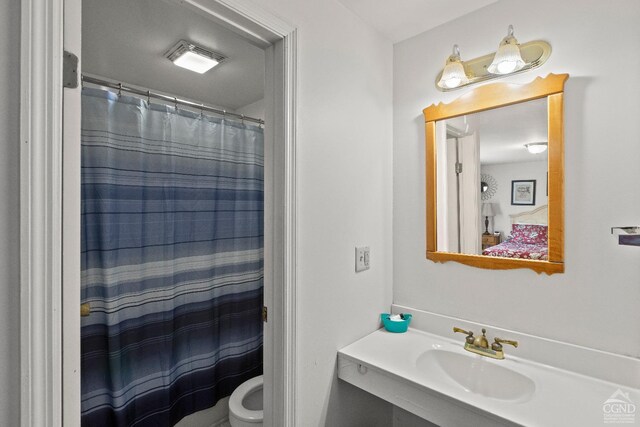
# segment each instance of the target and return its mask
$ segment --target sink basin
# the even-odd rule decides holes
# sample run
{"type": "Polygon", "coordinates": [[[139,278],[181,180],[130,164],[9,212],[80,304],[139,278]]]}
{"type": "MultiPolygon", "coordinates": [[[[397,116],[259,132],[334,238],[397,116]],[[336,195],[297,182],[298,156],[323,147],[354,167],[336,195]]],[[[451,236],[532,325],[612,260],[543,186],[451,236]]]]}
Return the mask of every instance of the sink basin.
{"type": "Polygon", "coordinates": [[[417,368],[427,374],[443,374],[468,392],[475,393],[495,399],[514,401],[528,401],[536,390],[535,383],[529,378],[511,369],[499,365],[500,361],[494,361],[481,356],[463,354],[446,350],[434,349],[422,353],[416,361],[417,368]]]}
{"type": "MultiPolygon", "coordinates": [[[[507,425],[530,426],[588,426],[603,423],[603,403],[608,398],[619,394],[618,389],[627,395],[627,400],[638,405],[640,401],[640,360],[527,335],[518,335],[503,330],[499,333],[521,339],[524,344],[518,355],[508,354],[506,360],[496,360],[464,350],[462,341],[410,328],[406,333],[396,334],[379,329],[338,351],[338,378],[437,425],[450,426],[494,427],[507,425]],[[542,359],[526,359],[524,349],[531,349],[530,354],[542,359]],[[574,366],[576,371],[565,369],[574,366]]],[[[424,324],[449,333],[442,316],[422,313],[424,324]]],[[[456,324],[459,320],[450,320],[449,324],[456,324]]]]}

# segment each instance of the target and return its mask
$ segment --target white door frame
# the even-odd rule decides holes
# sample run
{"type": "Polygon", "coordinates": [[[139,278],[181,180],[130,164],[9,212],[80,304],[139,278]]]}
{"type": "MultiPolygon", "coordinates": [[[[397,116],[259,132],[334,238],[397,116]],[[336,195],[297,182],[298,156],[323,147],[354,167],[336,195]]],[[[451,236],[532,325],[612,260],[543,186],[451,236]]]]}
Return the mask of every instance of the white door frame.
{"type": "MultiPolygon", "coordinates": [[[[21,328],[21,426],[79,426],[79,385],[79,200],[67,186],[79,181],[79,135],[71,135],[78,145],[65,147],[67,134],[63,140],[63,126],[78,126],[72,117],[63,117],[63,102],[78,102],[80,89],[62,89],[63,47],[78,52],[81,40],[64,34],[72,19],[72,29],[79,28],[81,0],[21,0],[21,73],[20,176],[21,242],[20,246],[21,328]],[[77,256],[70,251],[78,247],[77,256]]],[[[296,65],[297,49],[295,28],[247,0],[172,0],[203,13],[264,48],[274,46],[272,59],[276,76],[280,70],[285,79],[273,78],[271,90],[284,96],[275,96],[273,105],[266,108],[273,116],[272,134],[264,137],[274,142],[274,166],[279,172],[274,175],[272,208],[274,233],[270,247],[278,261],[272,267],[273,292],[266,334],[272,337],[271,351],[274,359],[273,402],[266,410],[266,424],[293,426],[295,421],[296,347],[296,223],[296,65]]]]}

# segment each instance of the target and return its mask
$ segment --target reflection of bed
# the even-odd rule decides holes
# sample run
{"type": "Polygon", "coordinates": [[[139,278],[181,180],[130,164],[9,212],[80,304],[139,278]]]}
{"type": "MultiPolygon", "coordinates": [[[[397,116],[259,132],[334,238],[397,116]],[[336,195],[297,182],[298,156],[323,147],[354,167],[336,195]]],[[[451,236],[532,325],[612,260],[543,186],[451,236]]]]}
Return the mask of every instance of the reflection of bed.
{"type": "Polygon", "coordinates": [[[542,260],[548,260],[548,240],[547,235],[548,213],[548,206],[544,205],[532,211],[519,213],[520,214],[510,215],[512,226],[511,234],[505,241],[499,244],[485,249],[482,254],[488,256],[525,259],[542,260]]]}

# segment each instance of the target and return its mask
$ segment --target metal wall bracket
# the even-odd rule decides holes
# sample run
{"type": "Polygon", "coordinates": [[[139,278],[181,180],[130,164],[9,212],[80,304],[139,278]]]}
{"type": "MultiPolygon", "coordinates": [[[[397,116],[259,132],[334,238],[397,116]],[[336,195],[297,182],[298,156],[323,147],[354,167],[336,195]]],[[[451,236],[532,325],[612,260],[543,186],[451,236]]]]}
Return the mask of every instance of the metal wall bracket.
{"type": "Polygon", "coordinates": [[[618,234],[618,243],[621,245],[636,246],[640,246],[640,226],[624,226],[622,227],[611,227],[611,234],[618,234]]]}
{"type": "Polygon", "coordinates": [[[78,57],[75,55],[67,51],[64,51],[63,58],[63,87],[68,88],[78,88],[78,57]]]}
{"type": "Polygon", "coordinates": [[[640,234],[640,226],[621,226],[619,227],[611,227],[611,234],[616,234],[615,230],[619,230],[627,234],[633,235],[637,235],[640,234]]]}

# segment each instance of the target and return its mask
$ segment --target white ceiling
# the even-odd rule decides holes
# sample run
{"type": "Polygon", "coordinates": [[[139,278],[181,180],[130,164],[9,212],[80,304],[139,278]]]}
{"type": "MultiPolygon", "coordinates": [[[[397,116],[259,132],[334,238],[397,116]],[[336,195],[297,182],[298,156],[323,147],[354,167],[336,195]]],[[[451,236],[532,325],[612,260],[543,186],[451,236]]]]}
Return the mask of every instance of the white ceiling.
{"type": "MultiPolygon", "coordinates": [[[[547,119],[547,102],[545,97],[537,100],[526,102],[473,114],[467,115],[466,120],[468,127],[467,133],[478,133],[480,144],[480,161],[482,165],[520,162],[547,161],[547,151],[537,154],[532,154],[527,151],[523,144],[538,142],[547,142],[548,138],[547,119]]],[[[465,129],[464,117],[459,117],[446,122],[461,130],[465,129]]]]}
{"type": "Polygon", "coordinates": [[[394,43],[407,39],[497,1],[497,0],[402,0],[397,1],[389,0],[339,0],[342,4],[379,31],[394,43]]]}
{"type": "Polygon", "coordinates": [[[233,110],[262,99],[264,91],[264,51],[246,41],[238,35],[182,6],[164,1],[152,0],[83,0],[83,33],[82,62],[83,72],[96,75],[216,106],[233,110]],[[164,57],[165,52],[181,39],[192,41],[229,57],[227,61],[204,74],[198,74],[174,65],[164,57]]]}

